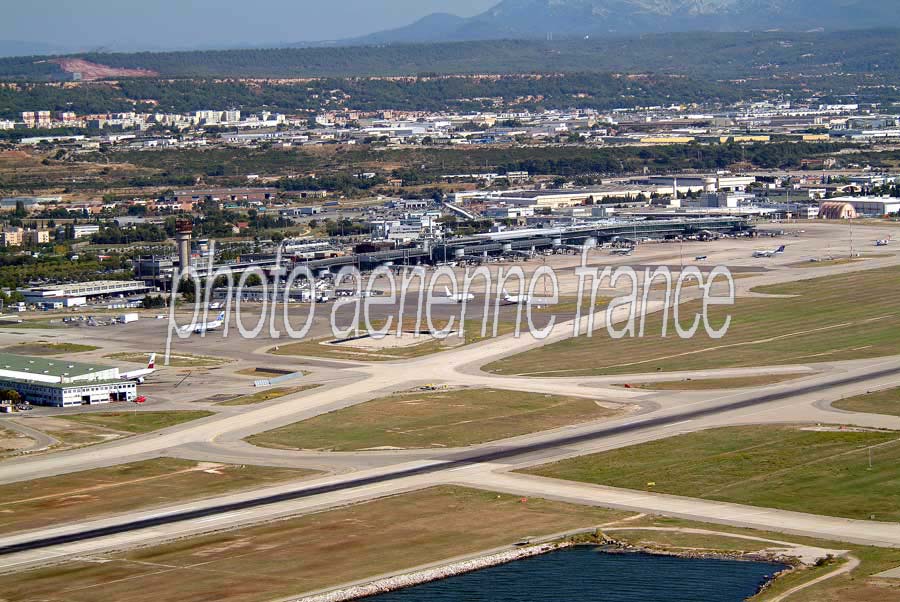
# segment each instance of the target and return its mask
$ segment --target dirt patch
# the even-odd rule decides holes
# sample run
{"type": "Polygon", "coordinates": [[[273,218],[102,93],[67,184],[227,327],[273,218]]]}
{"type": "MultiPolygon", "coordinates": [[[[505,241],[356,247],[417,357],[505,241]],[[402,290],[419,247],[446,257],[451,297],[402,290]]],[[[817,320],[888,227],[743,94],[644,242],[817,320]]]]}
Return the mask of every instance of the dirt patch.
{"type": "Polygon", "coordinates": [[[159,73],[151,70],[139,68],[135,69],[123,68],[117,68],[76,58],[59,58],[49,61],[60,66],[62,70],[68,73],[80,73],[82,81],[89,81],[108,78],[121,77],[157,77],[159,73]]]}
{"type": "Polygon", "coordinates": [[[34,442],[32,439],[24,436],[16,436],[13,434],[9,434],[3,431],[0,435],[0,454],[10,452],[14,452],[29,448],[34,442]]]}

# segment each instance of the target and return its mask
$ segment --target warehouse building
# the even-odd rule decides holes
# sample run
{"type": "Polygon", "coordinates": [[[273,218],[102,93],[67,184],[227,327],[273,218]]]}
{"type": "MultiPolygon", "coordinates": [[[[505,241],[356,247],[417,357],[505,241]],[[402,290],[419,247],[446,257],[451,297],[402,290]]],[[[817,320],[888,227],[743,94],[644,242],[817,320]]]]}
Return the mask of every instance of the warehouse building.
{"type": "Polygon", "coordinates": [[[828,201],[832,203],[839,203],[852,206],[858,216],[867,216],[880,217],[885,215],[896,214],[900,211],[900,198],[886,197],[869,197],[834,197],[828,201]]]}
{"type": "Polygon", "coordinates": [[[137,398],[136,382],[121,380],[118,368],[92,364],[73,362],[64,359],[32,357],[0,352],[0,389],[17,391],[25,401],[38,405],[65,407],[106,403],[117,401],[132,401],[137,398]]]}
{"type": "Polygon", "coordinates": [[[64,300],[72,298],[84,298],[92,300],[99,298],[115,296],[135,295],[149,292],[153,289],[140,281],[128,281],[108,280],[104,281],[94,281],[70,284],[62,284],[45,287],[37,287],[20,290],[28,303],[36,303],[57,301],[64,305],[64,300]]]}

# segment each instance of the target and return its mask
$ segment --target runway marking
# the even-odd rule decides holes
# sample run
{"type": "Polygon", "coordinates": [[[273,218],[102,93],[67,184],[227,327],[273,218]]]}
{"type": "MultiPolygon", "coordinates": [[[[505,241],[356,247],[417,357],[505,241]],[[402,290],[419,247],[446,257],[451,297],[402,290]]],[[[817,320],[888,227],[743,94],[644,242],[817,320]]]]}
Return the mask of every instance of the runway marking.
{"type": "Polygon", "coordinates": [[[199,524],[204,523],[222,520],[242,515],[247,512],[242,511],[237,512],[228,513],[196,520],[194,522],[199,524]]]}
{"type": "MultiPolygon", "coordinates": [[[[323,494],[333,494],[343,490],[357,488],[362,491],[392,486],[390,482],[407,477],[421,476],[455,468],[454,464],[475,462],[485,464],[506,457],[520,455],[547,448],[589,443],[593,440],[624,434],[630,427],[640,430],[648,423],[655,423],[661,426],[668,426],[667,422],[684,417],[677,415],[643,419],[617,426],[609,426],[599,431],[563,437],[557,440],[517,447],[509,450],[488,450],[466,459],[447,461],[434,460],[414,463],[409,467],[393,472],[334,482],[329,485],[319,485],[260,498],[240,501],[217,507],[202,508],[184,513],[183,518],[177,513],[160,520],[166,524],[192,520],[188,515],[206,515],[201,520],[193,519],[195,525],[237,516],[249,511],[241,509],[236,512],[228,512],[235,507],[256,508],[285,501],[291,501],[323,494]],[[225,513],[216,516],[217,511],[225,513]]],[[[799,395],[807,395],[839,385],[857,384],[868,380],[896,374],[900,369],[894,367],[881,373],[872,372],[873,367],[893,363],[895,357],[884,361],[867,365],[865,373],[853,375],[787,391],[756,396],[721,407],[698,409],[686,413],[695,417],[732,411],[741,416],[744,410],[763,404],[767,405],[780,400],[794,398],[799,395]]],[[[4,553],[88,540],[154,526],[145,523],[153,521],[135,521],[99,529],[91,530],[73,535],[47,538],[7,546],[0,549],[4,553]]],[[[704,401],[683,405],[685,407],[708,402],[704,401]]]]}

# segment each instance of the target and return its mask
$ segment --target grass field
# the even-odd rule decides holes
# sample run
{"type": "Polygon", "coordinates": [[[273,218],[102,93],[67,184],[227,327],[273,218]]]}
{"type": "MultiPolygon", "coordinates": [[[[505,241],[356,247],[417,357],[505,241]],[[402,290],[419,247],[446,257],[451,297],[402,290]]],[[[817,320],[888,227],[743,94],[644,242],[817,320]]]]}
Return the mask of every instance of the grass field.
{"type": "Polygon", "coordinates": [[[194,410],[189,411],[168,411],[154,412],[150,411],[132,412],[111,412],[76,414],[66,416],[65,420],[108,429],[138,434],[154,431],[212,415],[213,412],[194,410]]]}
{"type": "Polygon", "coordinates": [[[773,427],[754,426],[724,428],[683,435],[603,453],[566,460],[528,470],[532,474],[632,489],[649,490],[678,495],[856,519],[900,521],[900,480],[896,469],[900,458],[900,433],[890,432],[814,431],[789,426],[773,427]],[[868,465],[868,453],[871,449],[872,469],[868,465]]]}
{"type": "Polygon", "coordinates": [[[193,499],[198,499],[304,477],[315,473],[306,470],[206,463],[170,458],[162,458],[23,482],[0,485],[0,533],[20,531],[73,521],[193,499]]]}
{"type": "Polygon", "coordinates": [[[900,387],[860,395],[844,399],[833,403],[832,406],[839,409],[857,412],[900,416],[900,387]]]}
{"type": "Polygon", "coordinates": [[[454,487],[440,487],[273,523],[107,556],[107,562],[78,562],[0,577],[0,597],[6,602],[44,601],[49,602],[94,602],[98,600],[127,600],[131,602],[194,602],[201,600],[221,602],[261,602],[276,599],[512,543],[524,536],[537,536],[601,524],[623,517],[620,512],[535,499],[521,503],[518,497],[454,487]]]}
{"type": "MultiPolygon", "coordinates": [[[[223,365],[232,361],[224,358],[186,354],[173,354],[170,355],[170,361],[169,366],[176,368],[190,368],[215,367],[223,365]]],[[[133,363],[146,364],[149,358],[149,353],[144,353],[122,352],[104,356],[105,358],[113,360],[133,363]]],[[[162,352],[157,352],[157,366],[163,366],[165,354],[162,352]]]]}
{"type": "MultiPolygon", "coordinates": [[[[662,338],[662,313],[647,316],[644,336],[611,341],[604,329],[590,337],[580,336],[538,348],[489,364],[486,369],[494,373],[557,376],[597,375],[788,364],[868,358],[900,354],[900,313],[896,301],[900,292],[900,268],[892,267],[755,288],[757,292],[788,296],[776,298],[739,298],[734,306],[710,307],[710,321],[714,328],[721,326],[727,314],[732,318],[728,333],[719,340],[710,339],[701,328],[694,338],[682,339],[676,335],[670,314],[667,337],[662,338]]],[[[687,302],[681,309],[680,318],[686,327],[700,307],[700,302],[687,302]]]]}
{"type": "Polygon", "coordinates": [[[229,406],[253,405],[300,392],[317,388],[321,386],[320,384],[309,384],[295,387],[285,387],[269,389],[252,394],[242,396],[226,401],[218,403],[215,405],[229,406]]]}
{"type": "Polygon", "coordinates": [[[807,376],[810,373],[794,373],[792,374],[779,374],[759,376],[738,377],[709,379],[687,379],[675,381],[664,381],[643,383],[631,386],[637,388],[651,390],[671,390],[678,391],[732,389],[763,386],[793,380],[807,376]]]}
{"type": "Polygon", "coordinates": [[[55,451],[100,443],[129,436],[128,432],[112,429],[69,419],[73,416],[59,417],[52,416],[48,417],[27,415],[15,419],[27,426],[43,432],[60,442],[51,449],[55,451]]]}
{"type": "Polygon", "coordinates": [[[860,258],[854,258],[845,257],[841,258],[836,258],[817,260],[811,260],[795,262],[787,265],[788,267],[799,268],[816,268],[837,266],[858,263],[864,260],[860,258]]]}
{"type": "Polygon", "coordinates": [[[78,353],[97,350],[99,348],[95,346],[72,343],[54,343],[43,341],[29,343],[21,343],[4,349],[4,351],[20,354],[37,356],[46,355],[56,355],[63,354],[78,353]]]}
{"type": "MultiPolygon", "coordinates": [[[[900,581],[889,582],[870,578],[876,574],[900,565],[900,550],[896,549],[861,546],[841,542],[825,541],[771,532],[701,523],[672,518],[649,516],[626,523],[628,527],[646,526],[668,528],[688,528],[712,530],[717,532],[738,534],[830,549],[847,550],[862,562],[850,575],[843,575],[827,580],[796,593],[789,598],[789,602],[883,602],[896,599],[900,590],[900,581]]],[[[636,545],[657,543],[665,548],[667,543],[672,543],[674,547],[729,549],[750,550],[753,546],[752,542],[701,535],[664,534],[657,532],[635,531],[610,531],[609,535],[636,545]]],[[[810,581],[839,567],[842,562],[836,561],[820,567],[802,568],[778,579],[764,592],[750,599],[751,602],[766,602],[793,587],[810,581]]]]}
{"type": "Polygon", "coordinates": [[[621,530],[608,531],[608,535],[620,541],[626,541],[632,544],[676,553],[688,550],[701,550],[725,552],[753,552],[772,547],[772,544],[724,536],[663,531],[650,531],[637,528],[621,530]]]}
{"type": "Polygon", "coordinates": [[[325,449],[337,451],[361,450],[381,447],[416,448],[465,446],[612,416],[619,412],[599,405],[590,399],[495,389],[454,389],[443,391],[393,395],[322,415],[248,438],[249,443],[270,447],[298,449],[325,449]]]}
{"type": "Polygon", "coordinates": [[[66,329],[72,327],[68,324],[63,322],[62,319],[29,319],[21,322],[17,322],[10,320],[6,320],[0,321],[0,328],[29,329],[66,329]]]}

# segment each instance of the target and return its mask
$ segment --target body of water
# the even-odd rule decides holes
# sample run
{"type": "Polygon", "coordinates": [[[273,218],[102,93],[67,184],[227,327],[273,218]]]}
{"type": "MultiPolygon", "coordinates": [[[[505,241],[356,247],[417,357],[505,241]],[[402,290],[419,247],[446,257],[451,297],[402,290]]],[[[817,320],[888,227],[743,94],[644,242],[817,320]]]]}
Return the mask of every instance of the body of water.
{"type": "Polygon", "coordinates": [[[785,566],[780,564],[711,559],[693,559],[637,553],[609,554],[587,546],[578,546],[372,597],[374,602],[740,602],[756,593],[760,586],[785,566]]]}

